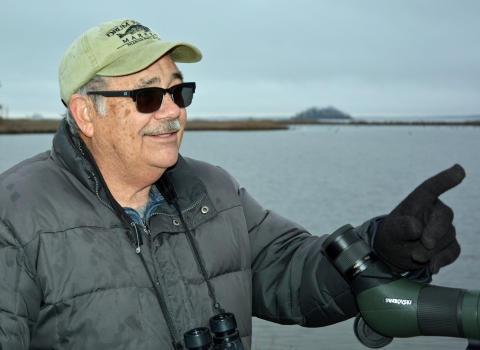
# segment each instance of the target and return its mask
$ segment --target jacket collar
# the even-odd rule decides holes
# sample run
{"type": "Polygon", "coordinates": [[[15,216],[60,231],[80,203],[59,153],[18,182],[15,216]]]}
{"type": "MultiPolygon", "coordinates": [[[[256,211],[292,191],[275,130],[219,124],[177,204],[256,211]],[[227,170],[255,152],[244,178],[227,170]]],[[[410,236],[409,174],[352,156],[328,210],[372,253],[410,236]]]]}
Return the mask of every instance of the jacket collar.
{"type": "Polygon", "coordinates": [[[85,151],[86,147],[79,138],[74,138],[71,133],[66,119],[64,117],[53,139],[52,158],[64,165],[83,185],[95,193],[95,182],[92,176],[94,173],[94,169],[85,157],[85,151]]]}

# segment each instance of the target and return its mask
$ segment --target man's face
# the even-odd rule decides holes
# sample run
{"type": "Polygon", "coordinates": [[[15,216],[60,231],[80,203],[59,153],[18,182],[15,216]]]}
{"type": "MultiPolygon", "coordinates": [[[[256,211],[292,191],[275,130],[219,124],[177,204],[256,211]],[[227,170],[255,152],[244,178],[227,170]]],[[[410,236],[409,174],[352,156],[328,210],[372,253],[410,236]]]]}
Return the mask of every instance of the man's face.
{"type": "MultiPolygon", "coordinates": [[[[124,176],[147,177],[156,173],[161,174],[167,168],[176,163],[186,121],[186,108],[179,108],[172,100],[171,96],[167,93],[159,110],[146,114],[138,112],[132,97],[122,97],[106,98],[107,112],[106,116],[95,115],[93,130],[93,134],[89,141],[89,146],[97,162],[101,168],[107,166],[110,170],[122,172],[124,176]],[[181,126],[179,131],[168,131],[167,124],[173,120],[178,120],[181,126]]],[[[107,90],[132,90],[147,87],[154,87],[169,88],[182,82],[182,76],[172,59],[168,56],[164,56],[144,70],[127,76],[109,78],[109,85],[107,90]]]]}

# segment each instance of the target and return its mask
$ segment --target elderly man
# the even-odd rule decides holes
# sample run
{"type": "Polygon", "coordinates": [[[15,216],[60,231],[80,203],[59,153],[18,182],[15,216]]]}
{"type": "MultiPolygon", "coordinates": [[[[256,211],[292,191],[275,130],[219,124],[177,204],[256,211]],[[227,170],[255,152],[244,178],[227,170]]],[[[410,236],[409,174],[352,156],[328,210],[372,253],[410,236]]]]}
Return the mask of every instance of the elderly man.
{"type": "MultiPolygon", "coordinates": [[[[165,42],[152,30],[133,20],[121,19],[99,25],[80,36],[65,53],[59,69],[60,95],[68,110],[53,140],[53,148],[21,163],[0,175],[0,271],[0,347],[4,349],[56,349],[75,348],[98,349],[179,349],[184,346],[183,333],[197,327],[207,327],[213,315],[231,311],[236,317],[238,331],[245,349],[251,348],[252,315],[277,323],[316,327],[332,324],[356,315],[358,311],[353,294],[343,278],[319,251],[325,237],[312,236],[300,226],[262,207],[224,170],[197,160],[182,158],[179,153],[186,121],[186,107],[191,103],[196,84],[185,81],[175,62],[197,62],[202,55],[195,46],[182,42],[165,42]]],[[[463,169],[457,166],[436,176],[414,192],[387,217],[370,220],[356,229],[396,273],[407,273],[425,281],[441,267],[455,260],[460,251],[452,224],[452,211],[437,199],[438,195],[459,183],[464,176],[463,169]]]]}

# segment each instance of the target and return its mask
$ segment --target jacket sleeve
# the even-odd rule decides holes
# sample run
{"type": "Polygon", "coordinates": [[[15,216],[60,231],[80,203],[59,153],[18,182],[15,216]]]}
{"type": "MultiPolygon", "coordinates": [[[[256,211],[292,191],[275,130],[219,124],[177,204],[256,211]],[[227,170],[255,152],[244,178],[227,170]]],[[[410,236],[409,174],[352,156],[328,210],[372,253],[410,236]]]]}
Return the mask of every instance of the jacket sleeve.
{"type": "Polygon", "coordinates": [[[35,280],[33,271],[26,257],[24,247],[21,246],[7,225],[0,219],[0,269],[1,273],[0,284],[0,349],[28,349],[32,332],[39,314],[41,294],[35,280]]]}
{"type": "MultiPolygon", "coordinates": [[[[333,324],[355,316],[358,312],[354,296],[350,289],[348,284],[321,252],[321,244],[327,236],[319,237],[313,236],[299,225],[273,212],[263,209],[243,188],[239,192],[243,205],[248,228],[252,256],[253,292],[253,315],[266,320],[282,324],[296,324],[307,327],[318,327],[333,324]]],[[[361,228],[368,229],[368,225],[362,225],[361,228]]]]}

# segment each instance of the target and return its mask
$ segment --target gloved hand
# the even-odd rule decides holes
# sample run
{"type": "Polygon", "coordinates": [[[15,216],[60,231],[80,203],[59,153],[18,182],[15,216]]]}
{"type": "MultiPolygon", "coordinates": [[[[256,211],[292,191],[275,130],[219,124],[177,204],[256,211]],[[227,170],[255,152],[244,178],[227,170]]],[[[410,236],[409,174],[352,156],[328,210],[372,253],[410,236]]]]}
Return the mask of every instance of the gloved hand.
{"type": "Polygon", "coordinates": [[[432,274],[437,274],[440,268],[453,262],[460,255],[460,247],[456,239],[456,231],[452,224],[453,218],[453,211],[438,199],[441,194],[461,183],[465,176],[465,170],[457,164],[452,167],[428,179],[419,186],[400,203],[380,224],[377,230],[374,241],[374,248],[378,254],[394,272],[399,273],[421,269],[428,266],[432,274]]]}

